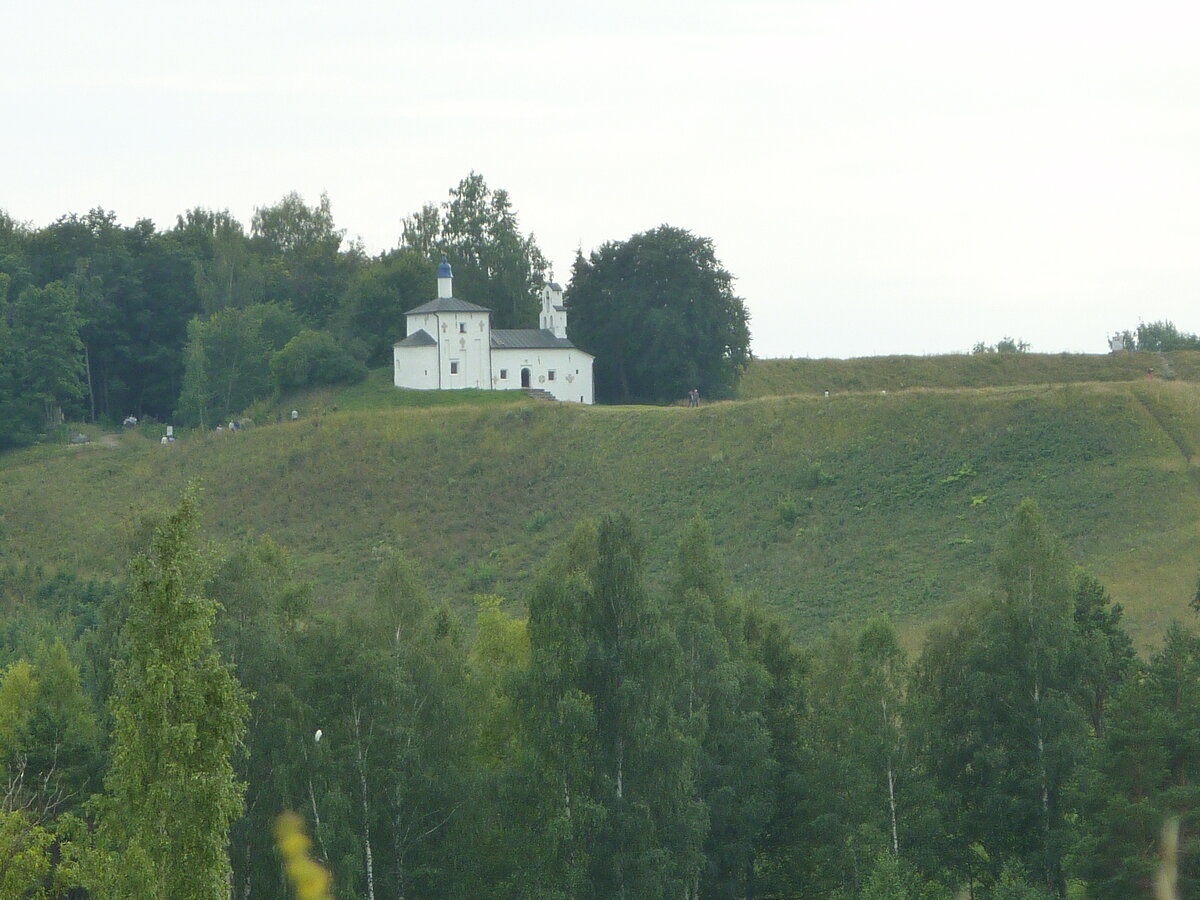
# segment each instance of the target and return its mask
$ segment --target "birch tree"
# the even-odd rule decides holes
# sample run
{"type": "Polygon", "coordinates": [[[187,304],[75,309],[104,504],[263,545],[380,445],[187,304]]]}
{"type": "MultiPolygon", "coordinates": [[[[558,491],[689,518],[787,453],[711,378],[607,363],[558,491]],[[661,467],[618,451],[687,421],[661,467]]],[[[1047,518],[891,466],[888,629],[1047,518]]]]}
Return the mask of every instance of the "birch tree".
{"type": "Polygon", "coordinates": [[[917,669],[917,690],[921,694],[925,758],[948,799],[948,829],[958,850],[946,852],[973,875],[993,879],[1004,861],[1020,862],[1047,892],[1060,896],[1065,890],[1062,861],[1070,839],[1062,795],[1086,740],[1086,713],[1079,702],[1078,681],[1080,638],[1074,623],[1071,572],[1062,543],[1048,529],[1035,503],[1026,500],[1018,507],[996,551],[997,592],[989,601],[970,611],[954,627],[932,633],[917,669]],[[986,855],[969,850],[973,844],[986,855]]]}
{"type": "Polygon", "coordinates": [[[684,897],[695,887],[699,848],[706,824],[705,810],[696,793],[697,735],[673,702],[681,673],[678,642],[643,585],[642,548],[627,517],[615,516],[580,528],[530,601],[530,636],[533,657],[530,716],[542,760],[561,783],[560,793],[547,795],[553,822],[568,825],[565,841],[546,833],[556,856],[554,895],[566,897],[602,896],[616,898],[684,897]]]}
{"type": "Polygon", "coordinates": [[[128,608],[110,708],[114,724],[112,760],[99,805],[98,844],[112,856],[98,863],[96,893],[101,897],[173,900],[180,898],[223,900],[228,896],[231,873],[227,842],[232,821],[241,813],[243,788],[235,777],[232,758],[242,745],[247,721],[247,698],[230,669],[219,658],[212,635],[217,604],[203,593],[204,559],[195,546],[199,515],[195,489],[188,489],[179,506],[156,527],[147,547],[131,561],[128,608]]]}

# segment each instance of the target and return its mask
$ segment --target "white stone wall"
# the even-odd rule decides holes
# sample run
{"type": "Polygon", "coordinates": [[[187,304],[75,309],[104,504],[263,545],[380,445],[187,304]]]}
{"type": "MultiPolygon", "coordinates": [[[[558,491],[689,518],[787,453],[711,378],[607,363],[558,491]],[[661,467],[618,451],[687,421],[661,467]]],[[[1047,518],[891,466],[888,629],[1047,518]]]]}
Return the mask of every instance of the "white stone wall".
{"type": "Polygon", "coordinates": [[[488,389],[490,380],[491,362],[490,336],[487,313],[461,313],[437,313],[439,332],[436,336],[441,347],[442,387],[447,389],[476,388],[488,389]]]}
{"type": "Polygon", "coordinates": [[[492,353],[492,387],[498,390],[518,390],[522,388],[522,369],[529,369],[529,387],[545,390],[561,401],[589,404],[594,403],[592,364],[592,356],[576,349],[494,349],[492,353]]]}
{"type": "Polygon", "coordinates": [[[399,387],[427,390],[438,389],[438,348],[433,346],[421,347],[394,348],[394,384],[399,387]]]}
{"type": "Polygon", "coordinates": [[[434,389],[489,388],[491,379],[490,336],[487,312],[441,312],[408,317],[408,335],[423,330],[439,343],[436,348],[402,348],[394,352],[395,380],[396,386],[434,389]]]}

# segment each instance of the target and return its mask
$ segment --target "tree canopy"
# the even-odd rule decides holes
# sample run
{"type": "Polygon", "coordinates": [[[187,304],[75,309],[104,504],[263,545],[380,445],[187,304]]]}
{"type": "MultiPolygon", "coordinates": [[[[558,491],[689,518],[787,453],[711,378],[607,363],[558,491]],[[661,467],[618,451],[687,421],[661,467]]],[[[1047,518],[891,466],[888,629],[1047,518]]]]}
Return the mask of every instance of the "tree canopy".
{"type": "Polygon", "coordinates": [[[566,299],[570,312],[569,337],[582,349],[595,355],[595,385],[597,398],[603,402],[672,402],[696,387],[707,397],[730,397],[750,358],[748,316],[743,300],[733,294],[732,277],[719,263],[711,240],[665,224],[620,242],[607,242],[585,258],[581,251],[574,263],[572,280],[566,299]]]}
{"type": "Polygon", "coordinates": [[[538,291],[545,278],[548,265],[533,236],[521,234],[516,213],[506,190],[489,188],[482,175],[472,172],[450,191],[450,199],[439,207],[429,204],[404,220],[401,249],[419,252],[431,265],[445,254],[452,265],[461,297],[493,310],[493,327],[504,329],[535,327],[539,310],[538,291]]]}

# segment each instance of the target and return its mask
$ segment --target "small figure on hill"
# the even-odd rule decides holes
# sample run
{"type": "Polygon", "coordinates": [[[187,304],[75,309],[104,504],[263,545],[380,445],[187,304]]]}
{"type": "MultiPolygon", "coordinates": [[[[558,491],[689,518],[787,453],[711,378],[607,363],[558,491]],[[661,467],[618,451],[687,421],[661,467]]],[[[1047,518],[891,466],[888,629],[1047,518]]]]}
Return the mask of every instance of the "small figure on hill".
{"type": "Polygon", "coordinates": [[[299,414],[297,410],[293,409],[290,414],[291,421],[295,421],[298,420],[299,414]]]}
{"type": "Polygon", "coordinates": [[[1153,368],[1148,368],[1146,376],[1147,380],[1154,380],[1154,372],[1153,368]]]}
{"type": "Polygon", "coordinates": [[[123,420],[123,425],[128,428],[136,427],[138,423],[138,419],[134,416],[130,415],[123,420]]]}
{"type": "Polygon", "coordinates": [[[698,388],[692,388],[688,393],[688,407],[699,407],[699,392],[698,388]]]}
{"type": "Polygon", "coordinates": [[[218,423],[215,430],[217,434],[224,434],[224,429],[222,425],[218,423]]]}
{"type": "Polygon", "coordinates": [[[168,438],[165,434],[161,437],[160,443],[163,445],[167,445],[169,443],[168,438]]]}

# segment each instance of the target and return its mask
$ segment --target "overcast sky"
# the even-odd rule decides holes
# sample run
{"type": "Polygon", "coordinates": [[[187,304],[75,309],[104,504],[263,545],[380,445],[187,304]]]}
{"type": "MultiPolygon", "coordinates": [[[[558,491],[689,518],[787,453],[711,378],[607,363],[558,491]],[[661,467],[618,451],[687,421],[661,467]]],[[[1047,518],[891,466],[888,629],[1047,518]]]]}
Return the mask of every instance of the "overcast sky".
{"type": "Polygon", "coordinates": [[[1193,0],[1004,0],[879,0],[532,2],[369,3],[259,0],[46,2],[6,10],[4,73],[0,80],[2,209],[36,226],[100,205],[126,225],[145,217],[166,229],[188,207],[227,209],[248,226],[253,211],[295,189],[311,203],[328,191],[337,224],[375,253],[397,245],[402,217],[436,201],[472,169],[509,192],[519,216],[565,281],[575,252],[667,223],[710,237],[752,314],[753,349],[759,357],[950,353],[1012,335],[1042,352],[1105,350],[1107,334],[1161,318],[1200,332],[1200,5],[1193,0]]]}

